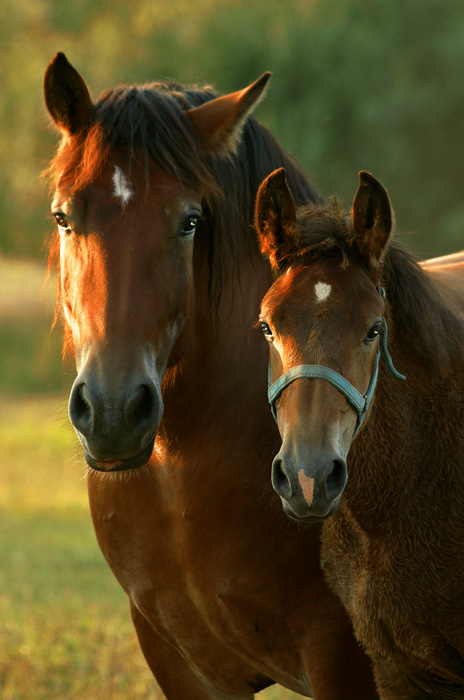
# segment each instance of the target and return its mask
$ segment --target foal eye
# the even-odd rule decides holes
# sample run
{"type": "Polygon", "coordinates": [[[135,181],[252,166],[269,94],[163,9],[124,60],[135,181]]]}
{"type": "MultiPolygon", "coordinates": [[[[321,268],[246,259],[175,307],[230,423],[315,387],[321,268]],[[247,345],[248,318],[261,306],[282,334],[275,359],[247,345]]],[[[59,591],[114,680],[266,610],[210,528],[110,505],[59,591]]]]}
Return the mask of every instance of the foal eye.
{"type": "Polygon", "coordinates": [[[262,321],[261,320],[260,325],[262,330],[267,339],[272,340],[273,338],[273,334],[269,326],[266,322],[262,321]]]}
{"type": "Polygon", "coordinates": [[[195,232],[199,220],[199,216],[195,215],[189,215],[186,219],[181,230],[181,235],[186,236],[192,236],[195,232]]]}
{"type": "Polygon", "coordinates": [[[381,324],[379,323],[375,323],[371,328],[366,335],[364,339],[364,341],[368,343],[371,342],[375,341],[379,336],[381,332],[381,324]]]}

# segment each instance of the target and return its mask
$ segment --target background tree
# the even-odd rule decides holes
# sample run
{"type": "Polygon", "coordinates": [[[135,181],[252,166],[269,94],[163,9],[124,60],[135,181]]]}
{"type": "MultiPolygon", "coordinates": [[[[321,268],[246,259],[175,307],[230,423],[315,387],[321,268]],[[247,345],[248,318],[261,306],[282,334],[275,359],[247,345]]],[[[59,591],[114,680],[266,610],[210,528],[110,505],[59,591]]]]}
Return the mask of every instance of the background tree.
{"type": "Polygon", "coordinates": [[[23,256],[43,256],[42,242],[47,232],[48,199],[38,176],[57,141],[43,110],[41,86],[44,68],[57,50],[62,50],[87,80],[94,96],[118,82],[140,82],[169,77],[186,82],[213,83],[219,91],[236,90],[267,70],[274,72],[268,93],[258,115],[309,174],[324,197],[337,192],[345,202],[351,201],[360,169],[371,170],[388,188],[396,213],[398,231],[415,232],[405,240],[420,256],[437,255],[464,247],[464,202],[462,183],[464,89],[460,70],[464,63],[464,3],[447,0],[292,0],[271,0],[258,4],[240,0],[133,0],[75,0],[72,4],[51,0],[4,0],[0,8],[0,72],[2,84],[0,151],[0,216],[0,252],[23,256]]]}

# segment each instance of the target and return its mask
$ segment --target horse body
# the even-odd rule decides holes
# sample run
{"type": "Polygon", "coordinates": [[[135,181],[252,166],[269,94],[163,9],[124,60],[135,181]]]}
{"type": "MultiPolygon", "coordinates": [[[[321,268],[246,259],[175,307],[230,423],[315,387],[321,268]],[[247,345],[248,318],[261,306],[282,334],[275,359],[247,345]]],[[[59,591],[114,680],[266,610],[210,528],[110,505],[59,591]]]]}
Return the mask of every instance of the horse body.
{"type": "Polygon", "coordinates": [[[464,266],[461,254],[418,266],[406,250],[389,241],[391,221],[387,194],[371,175],[363,174],[350,217],[334,207],[309,207],[296,217],[280,172],[263,184],[258,200],[257,225],[279,278],[263,299],[261,319],[270,344],[273,379],[295,366],[309,362],[332,367],[364,394],[370,379],[384,315],[388,329],[388,351],[407,381],[391,377],[382,361],[372,406],[354,441],[356,414],[341,391],[322,380],[299,379],[287,386],[275,405],[283,443],[273,465],[273,483],[289,516],[304,522],[320,521],[332,514],[323,524],[321,558],[326,576],[351,617],[356,635],[372,659],[380,697],[390,700],[464,697],[464,549],[464,478],[463,459],[464,437],[464,266]],[[334,450],[340,463],[348,465],[344,479],[335,470],[334,450]],[[331,289],[324,298],[314,293],[320,283],[331,289]],[[386,292],[386,304],[379,292],[380,285],[386,292]]]}
{"type": "Polygon", "coordinates": [[[428,277],[443,297],[444,304],[448,304],[457,309],[462,309],[464,294],[464,252],[453,254],[430,260],[423,261],[421,265],[428,277]]]}
{"type": "MultiPolygon", "coordinates": [[[[266,687],[273,680],[304,694],[309,692],[308,681],[300,676],[304,660],[300,659],[301,650],[289,644],[294,629],[298,630],[301,624],[287,596],[295,593],[300,601],[306,593],[300,581],[297,587],[291,580],[293,551],[288,556],[288,592],[278,588],[269,591],[269,580],[284,578],[279,568],[272,564],[277,559],[279,542],[264,549],[258,545],[260,536],[268,534],[243,517],[243,502],[221,484],[227,474],[217,461],[222,454],[209,455],[220,474],[207,488],[199,488],[198,481],[205,479],[197,474],[189,478],[184,472],[199,468],[188,455],[169,460],[168,466],[153,460],[153,468],[161,472],[155,479],[141,475],[130,489],[129,500],[127,484],[111,483],[109,490],[98,483],[90,483],[91,509],[99,543],[114,573],[132,601],[137,630],[149,623],[150,627],[141,638],[142,647],[149,663],[168,697],[215,697],[218,691],[247,695],[266,687]],[[217,504],[206,511],[198,501],[198,493],[217,504]],[[222,534],[213,538],[211,531],[220,523],[222,534]],[[189,681],[182,687],[178,676],[184,672],[189,681]],[[190,678],[193,672],[205,680],[201,683],[190,678]],[[182,670],[181,656],[188,664],[188,669],[182,670]],[[163,533],[152,538],[149,533],[163,533]],[[174,468],[180,473],[172,477],[174,468]],[[204,684],[211,687],[209,695],[204,684]]],[[[308,548],[308,556],[318,556],[317,547],[308,548]]],[[[230,454],[240,464],[240,453],[230,454]]]]}
{"type": "Polygon", "coordinates": [[[59,226],[55,241],[67,346],[74,355],[78,373],[70,396],[69,413],[91,468],[88,478],[90,506],[99,546],[130,601],[133,620],[144,655],[166,697],[175,700],[252,698],[254,693],[275,682],[315,698],[376,697],[369,661],[356,642],[344,609],[325,583],[319,564],[319,528],[304,532],[289,526],[273,502],[267,474],[279,437],[267,410],[264,386],[268,359],[258,334],[251,330],[261,298],[270,283],[270,271],[250,234],[255,190],[265,174],[285,161],[300,199],[315,195],[264,129],[247,117],[264,89],[266,76],[241,92],[217,99],[208,91],[158,85],[116,89],[93,104],[84,82],[63,56],[58,54],[45,73],[45,96],[49,111],[64,137],[51,171],[55,195],[52,212],[59,226]]]}

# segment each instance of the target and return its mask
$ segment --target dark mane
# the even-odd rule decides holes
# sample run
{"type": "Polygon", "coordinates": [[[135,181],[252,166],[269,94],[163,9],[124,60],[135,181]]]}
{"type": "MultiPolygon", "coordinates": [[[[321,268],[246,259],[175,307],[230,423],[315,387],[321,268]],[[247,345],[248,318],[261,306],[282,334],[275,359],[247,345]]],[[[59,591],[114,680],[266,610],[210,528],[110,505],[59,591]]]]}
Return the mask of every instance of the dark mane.
{"type": "Polygon", "coordinates": [[[378,281],[378,273],[370,268],[369,261],[362,258],[354,244],[353,230],[351,217],[335,197],[325,204],[307,205],[300,207],[297,214],[296,232],[296,248],[285,262],[289,264],[298,261],[310,262],[322,258],[338,258],[343,266],[355,262],[362,265],[374,280],[385,288],[394,330],[394,334],[400,344],[406,340],[428,368],[441,371],[452,361],[461,355],[464,344],[464,321],[449,308],[415,258],[402,244],[395,240],[389,243],[378,281]]]}
{"type": "Polygon", "coordinates": [[[70,194],[83,188],[97,177],[110,153],[115,149],[130,154],[134,164],[147,163],[148,158],[162,166],[164,170],[184,183],[204,191],[207,208],[206,216],[198,232],[196,245],[202,247],[202,256],[206,254],[210,271],[210,296],[218,301],[223,281],[232,260],[232,269],[238,269],[241,255],[256,244],[252,227],[255,197],[262,180],[277,167],[285,166],[290,186],[297,202],[318,201],[317,195],[297,168],[284,153],[271,134],[252,117],[247,120],[237,154],[228,159],[204,156],[184,111],[217,97],[212,88],[184,88],[176,83],[154,83],[141,86],[124,86],[105,92],[94,106],[90,125],[85,134],[64,141],[48,170],[53,187],[59,175],[61,186],[68,189],[70,194]]]}

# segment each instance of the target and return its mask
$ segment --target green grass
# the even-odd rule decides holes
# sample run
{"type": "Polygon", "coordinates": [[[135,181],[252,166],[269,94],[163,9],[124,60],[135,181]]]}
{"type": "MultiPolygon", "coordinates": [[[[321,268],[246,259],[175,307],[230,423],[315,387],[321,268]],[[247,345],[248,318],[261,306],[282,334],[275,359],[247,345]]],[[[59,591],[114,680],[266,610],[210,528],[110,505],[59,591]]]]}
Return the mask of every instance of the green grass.
{"type": "Polygon", "coordinates": [[[0,529],[2,533],[2,573],[0,577],[0,679],[1,697],[5,700],[60,698],[155,698],[155,684],[142,659],[131,627],[126,599],[113,580],[96,546],[87,514],[75,511],[68,513],[4,513],[0,519],[0,529]]]}
{"type": "MultiPolygon", "coordinates": [[[[88,511],[84,463],[66,416],[66,399],[61,397],[5,398],[0,397],[0,697],[4,700],[158,700],[163,697],[144,662],[130,619],[127,598],[113,577],[97,546],[88,511]]],[[[291,700],[300,697],[276,686],[258,695],[263,700],[291,700]]]]}

